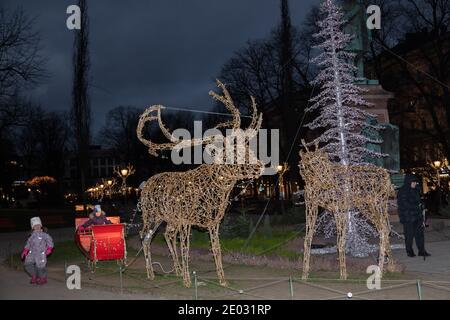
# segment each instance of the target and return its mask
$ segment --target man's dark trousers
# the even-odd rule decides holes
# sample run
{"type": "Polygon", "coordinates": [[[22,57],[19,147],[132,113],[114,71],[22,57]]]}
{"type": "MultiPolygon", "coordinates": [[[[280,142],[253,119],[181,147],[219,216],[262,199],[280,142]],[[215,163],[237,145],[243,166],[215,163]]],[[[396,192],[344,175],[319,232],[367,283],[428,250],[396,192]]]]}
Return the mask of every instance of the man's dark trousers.
{"type": "Polygon", "coordinates": [[[412,222],[407,222],[403,224],[404,230],[405,242],[406,252],[409,254],[413,254],[414,252],[412,245],[413,245],[413,240],[415,237],[415,241],[420,254],[425,252],[424,241],[424,231],[423,220],[419,220],[412,222]]]}

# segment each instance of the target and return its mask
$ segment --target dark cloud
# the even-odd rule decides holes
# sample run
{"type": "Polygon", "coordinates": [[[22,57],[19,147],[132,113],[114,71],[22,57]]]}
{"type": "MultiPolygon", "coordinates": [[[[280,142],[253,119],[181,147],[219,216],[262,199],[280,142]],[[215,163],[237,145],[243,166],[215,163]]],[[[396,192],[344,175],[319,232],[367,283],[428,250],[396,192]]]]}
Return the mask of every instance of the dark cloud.
{"type": "MultiPolygon", "coordinates": [[[[158,103],[169,106],[206,108],[213,105],[207,91],[214,88],[213,80],[226,60],[249,39],[264,38],[279,22],[279,0],[254,0],[250,1],[234,0],[221,1],[203,0],[149,0],[118,1],[96,0],[89,1],[91,74],[93,87],[91,87],[91,104],[94,126],[98,129],[103,123],[105,114],[117,105],[132,105],[140,107],[158,103]]],[[[12,0],[2,0],[6,8],[22,6],[28,15],[36,17],[36,25],[42,37],[43,54],[48,58],[47,69],[52,76],[29,94],[45,108],[52,110],[69,110],[71,102],[72,56],[73,32],[66,28],[66,8],[78,1],[42,0],[38,1],[12,0]]],[[[290,0],[291,18],[294,25],[299,25],[312,4],[317,4],[320,0],[290,0]]]]}

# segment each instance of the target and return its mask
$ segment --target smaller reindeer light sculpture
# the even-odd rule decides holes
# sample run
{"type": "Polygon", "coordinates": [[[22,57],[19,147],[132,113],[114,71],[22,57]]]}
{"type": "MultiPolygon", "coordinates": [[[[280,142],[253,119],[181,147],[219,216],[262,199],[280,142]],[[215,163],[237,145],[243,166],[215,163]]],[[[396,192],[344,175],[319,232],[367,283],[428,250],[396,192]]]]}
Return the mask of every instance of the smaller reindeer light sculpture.
{"type": "Polygon", "coordinates": [[[390,270],[394,265],[389,238],[390,231],[388,213],[388,199],[393,190],[388,171],[373,165],[351,165],[347,166],[332,163],[327,154],[316,146],[316,151],[310,151],[302,140],[306,151],[300,151],[300,173],[305,182],[305,189],[304,193],[306,208],[306,232],[304,244],[303,273],[303,279],[308,279],[310,264],[310,251],[319,209],[321,207],[333,213],[336,222],[337,236],[337,245],[340,269],[340,279],[347,279],[345,256],[345,248],[347,220],[347,211],[352,210],[357,210],[367,218],[376,228],[379,234],[379,268],[382,273],[386,255],[388,260],[390,270]]]}

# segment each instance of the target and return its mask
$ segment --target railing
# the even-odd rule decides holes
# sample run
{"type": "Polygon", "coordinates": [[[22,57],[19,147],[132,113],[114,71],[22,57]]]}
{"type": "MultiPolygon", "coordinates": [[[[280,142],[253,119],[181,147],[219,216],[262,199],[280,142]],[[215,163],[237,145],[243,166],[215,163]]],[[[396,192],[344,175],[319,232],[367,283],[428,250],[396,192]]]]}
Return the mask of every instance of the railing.
{"type": "Polygon", "coordinates": [[[82,281],[82,285],[95,286],[118,290],[122,293],[126,291],[131,292],[137,291],[177,299],[210,300],[238,300],[242,299],[271,300],[412,300],[435,299],[450,299],[450,281],[432,281],[415,279],[407,280],[380,280],[380,289],[368,289],[367,279],[352,279],[346,280],[322,278],[312,278],[306,281],[297,276],[269,277],[248,278],[244,277],[227,277],[228,285],[224,286],[220,285],[216,277],[209,277],[205,275],[201,275],[197,272],[192,272],[192,288],[185,288],[181,277],[170,274],[158,273],[154,281],[146,278],[146,273],[140,270],[119,267],[118,270],[106,269],[99,273],[89,275],[89,281],[82,281]]]}

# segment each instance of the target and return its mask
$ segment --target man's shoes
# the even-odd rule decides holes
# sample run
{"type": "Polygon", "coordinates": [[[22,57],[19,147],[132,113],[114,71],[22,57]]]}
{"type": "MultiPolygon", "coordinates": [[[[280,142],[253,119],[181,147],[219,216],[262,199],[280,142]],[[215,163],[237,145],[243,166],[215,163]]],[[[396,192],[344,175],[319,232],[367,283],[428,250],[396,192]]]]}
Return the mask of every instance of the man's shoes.
{"type": "Polygon", "coordinates": [[[424,251],[426,252],[418,252],[420,253],[417,255],[422,256],[426,257],[431,256],[428,252],[424,251]]]}
{"type": "Polygon", "coordinates": [[[407,253],[407,256],[409,257],[413,257],[417,256],[413,253],[415,252],[411,252],[407,253]]]}
{"type": "Polygon", "coordinates": [[[37,284],[37,277],[36,276],[32,276],[30,283],[31,284],[37,284]]]}
{"type": "Polygon", "coordinates": [[[47,278],[45,277],[41,277],[43,278],[38,278],[37,280],[37,284],[40,285],[45,285],[47,282],[47,278]]]}

